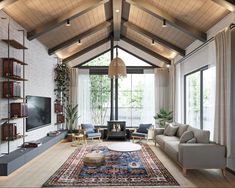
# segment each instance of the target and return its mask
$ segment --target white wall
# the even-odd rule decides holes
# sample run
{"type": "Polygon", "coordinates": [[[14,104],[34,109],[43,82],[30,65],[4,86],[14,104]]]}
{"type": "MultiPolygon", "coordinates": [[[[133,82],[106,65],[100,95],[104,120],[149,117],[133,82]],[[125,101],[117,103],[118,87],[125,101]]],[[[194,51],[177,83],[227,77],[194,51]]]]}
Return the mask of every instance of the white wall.
{"type": "MultiPolygon", "coordinates": [[[[53,103],[54,99],[54,92],[53,94],[54,86],[54,82],[53,80],[54,74],[53,70],[56,63],[56,59],[48,55],[47,50],[38,40],[28,41],[26,38],[26,46],[29,48],[26,51],[26,63],[28,63],[28,66],[26,66],[26,77],[28,80],[26,83],[26,95],[43,96],[47,97],[51,97],[52,105],[51,111],[52,117],[51,125],[29,132],[26,132],[26,141],[36,140],[45,136],[48,132],[57,128],[54,124],[55,120],[54,107],[53,103]]],[[[14,39],[22,43],[22,32],[16,31],[23,28],[13,21],[15,20],[10,20],[10,38],[14,39]]],[[[7,39],[7,30],[8,20],[4,20],[0,19],[0,39],[7,39]]],[[[0,98],[0,119],[7,117],[7,100],[0,98]]],[[[22,51],[11,48],[10,51],[10,56],[18,59],[22,61],[22,51]]],[[[0,40],[0,58],[7,57],[7,45],[0,40]]],[[[15,150],[18,146],[22,144],[22,139],[17,140],[10,142],[10,149],[11,151],[15,150]]],[[[23,119],[19,119],[11,122],[17,123],[17,132],[22,134],[23,126],[23,119]]],[[[7,152],[7,143],[5,142],[0,144],[0,153],[7,152]]],[[[0,11],[0,17],[8,17],[4,12],[0,11]]],[[[2,85],[0,85],[0,94],[2,97],[2,85]]],[[[1,77],[2,73],[0,71],[0,80],[4,79],[1,77]]],[[[22,100],[14,101],[15,102],[22,102],[22,100]]],[[[0,67],[2,67],[2,62],[0,62],[0,67]]],[[[0,120],[0,124],[4,123],[0,120]]]]}
{"type": "MultiPolygon", "coordinates": [[[[178,82],[177,80],[176,87],[176,102],[175,107],[176,117],[176,121],[183,122],[184,117],[183,114],[184,109],[183,108],[183,97],[184,99],[183,92],[184,90],[183,85],[183,76],[188,73],[193,71],[206,65],[212,65],[214,64],[216,59],[215,54],[215,45],[214,40],[206,45],[200,50],[193,55],[186,59],[180,64],[176,64],[176,75],[178,82]]],[[[226,27],[228,27],[231,23],[235,23],[235,13],[231,13],[228,15],[223,19],[211,28],[209,29],[207,33],[208,39],[215,36],[216,34],[217,33],[226,27]]],[[[203,43],[197,40],[189,46],[186,50],[186,54],[188,54],[202,44],[203,43]]],[[[227,166],[233,170],[235,170],[235,159],[229,159],[228,162],[227,166]]],[[[174,59],[174,63],[176,63],[183,57],[179,56],[178,56],[174,59]]],[[[233,138],[233,142],[235,146],[235,143],[233,138]]]]}

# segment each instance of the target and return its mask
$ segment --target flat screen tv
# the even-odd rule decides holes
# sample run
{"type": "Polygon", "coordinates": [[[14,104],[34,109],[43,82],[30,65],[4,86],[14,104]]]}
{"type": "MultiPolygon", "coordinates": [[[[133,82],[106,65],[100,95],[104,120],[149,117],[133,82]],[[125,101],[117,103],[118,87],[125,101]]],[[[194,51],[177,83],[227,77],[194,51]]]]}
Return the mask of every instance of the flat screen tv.
{"type": "Polygon", "coordinates": [[[43,126],[49,125],[51,122],[51,98],[47,97],[31,96],[27,96],[26,99],[27,99],[28,113],[28,118],[26,118],[26,132],[37,129],[43,126]]]}

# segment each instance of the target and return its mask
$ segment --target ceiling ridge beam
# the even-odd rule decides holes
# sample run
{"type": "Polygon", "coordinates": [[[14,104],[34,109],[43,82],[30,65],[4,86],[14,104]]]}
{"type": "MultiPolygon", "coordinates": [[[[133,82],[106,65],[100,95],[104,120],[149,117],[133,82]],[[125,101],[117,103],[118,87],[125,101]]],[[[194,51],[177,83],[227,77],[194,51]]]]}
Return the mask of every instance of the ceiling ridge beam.
{"type": "Polygon", "coordinates": [[[87,37],[106,28],[109,29],[107,28],[111,27],[112,20],[110,21],[106,21],[88,30],[69,39],[68,40],[61,43],[53,47],[48,50],[48,54],[51,55],[60,50],[70,46],[75,43],[79,40],[83,40],[82,39],[87,37]]]}
{"type": "Polygon", "coordinates": [[[113,39],[114,41],[118,41],[120,40],[121,32],[121,25],[122,9],[122,0],[112,0],[113,10],[113,39]]]}
{"type": "Polygon", "coordinates": [[[183,56],[185,56],[185,50],[165,40],[159,37],[144,29],[143,29],[140,27],[130,22],[124,22],[123,24],[124,26],[133,30],[140,34],[141,34],[157,42],[163,46],[169,49],[171,49],[183,56]]]}
{"type": "Polygon", "coordinates": [[[63,63],[67,63],[75,59],[80,56],[85,55],[83,54],[87,53],[92,50],[95,49],[101,45],[102,45],[109,41],[110,39],[110,37],[106,37],[108,38],[103,39],[96,43],[92,45],[87,47],[88,48],[82,49],[83,50],[77,52],[66,58],[62,60],[63,63]]]}
{"type": "Polygon", "coordinates": [[[211,0],[214,2],[223,7],[231,12],[235,12],[235,1],[231,2],[233,1],[221,0],[211,0]]]}
{"type": "Polygon", "coordinates": [[[19,0],[4,0],[0,2],[0,10],[1,10],[10,5],[16,2],[17,1],[19,0]]]}
{"type": "Polygon", "coordinates": [[[121,34],[121,39],[126,42],[137,48],[150,55],[158,59],[167,64],[171,64],[171,60],[161,55],[160,54],[153,51],[138,43],[122,35],[121,34]]]}
{"type": "Polygon", "coordinates": [[[95,8],[96,8],[101,5],[108,2],[110,0],[86,0],[84,4],[70,11],[66,14],[54,20],[48,22],[38,27],[37,27],[31,31],[30,30],[27,34],[27,38],[30,40],[32,40],[39,37],[48,32],[66,23],[67,20],[70,19],[70,21],[84,14],[85,14],[95,8]]]}
{"type": "Polygon", "coordinates": [[[161,10],[150,4],[145,1],[139,0],[127,0],[125,1],[129,3],[134,6],[135,6],[140,9],[155,17],[156,18],[163,20],[164,19],[168,22],[166,23],[174,27],[191,36],[203,42],[205,42],[207,39],[207,34],[186,23],[185,23],[178,19],[161,10]]]}

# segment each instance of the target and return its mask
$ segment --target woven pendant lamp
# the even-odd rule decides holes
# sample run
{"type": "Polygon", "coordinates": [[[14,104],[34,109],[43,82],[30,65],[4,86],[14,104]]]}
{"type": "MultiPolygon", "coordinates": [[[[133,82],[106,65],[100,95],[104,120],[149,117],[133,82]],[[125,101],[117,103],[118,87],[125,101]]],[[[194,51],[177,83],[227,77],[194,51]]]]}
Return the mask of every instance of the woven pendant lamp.
{"type": "Polygon", "coordinates": [[[118,50],[116,47],[116,56],[111,62],[108,69],[108,77],[111,78],[116,78],[125,77],[127,76],[126,67],[124,61],[120,58],[118,56],[118,50]]]}

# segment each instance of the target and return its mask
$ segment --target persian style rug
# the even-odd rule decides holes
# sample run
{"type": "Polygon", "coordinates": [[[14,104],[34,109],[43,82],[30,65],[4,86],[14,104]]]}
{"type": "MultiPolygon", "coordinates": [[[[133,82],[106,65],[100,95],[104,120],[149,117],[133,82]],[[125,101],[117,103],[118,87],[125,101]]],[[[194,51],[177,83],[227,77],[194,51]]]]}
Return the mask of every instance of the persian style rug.
{"type": "Polygon", "coordinates": [[[178,186],[178,183],[163,165],[151,149],[147,144],[141,144],[142,148],[141,151],[121,153],[117,152],[109,151],[107,147],[103,145],[90,145],[84,146],[75,150],[75,151],[67,160],[47,181],[43,186],[46,187],[61,187],[66,186],[77,187],[100,186],[178,186]],[[88,167],[84,166],[83,159],[86,154],[92,152],[102,152],[105,156],[105,165],[96,168],[88,167]]]}

